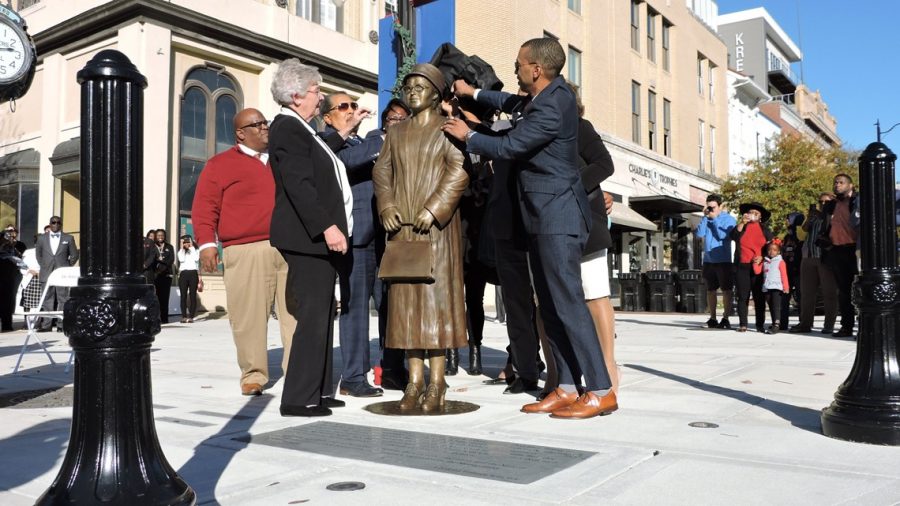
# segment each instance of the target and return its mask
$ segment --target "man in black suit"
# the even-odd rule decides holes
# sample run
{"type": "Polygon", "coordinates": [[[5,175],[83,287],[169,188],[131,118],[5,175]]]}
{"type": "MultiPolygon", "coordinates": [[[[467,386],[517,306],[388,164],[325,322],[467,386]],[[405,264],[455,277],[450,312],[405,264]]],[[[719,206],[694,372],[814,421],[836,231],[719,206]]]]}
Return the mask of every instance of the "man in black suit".
{"type": "Polygon", "coordinates": [[[344,402],[333,399],[332,370],[333,318],[336,308],[334,287],[337,271],[348,249],[352,222],[353,197],[344,166],[308,123],[318,112],[323,96],[319,87],[322,79],[317,69],[292,58],[281,63],[274,76],[271,88],[274,100],[283,106],[269,127],[269,158],[275,181],[275,204],[271,222],[270,241],[288,262],[287,301],[288,310],[297,319],[282,396],[281,411],[282,416],[326,416],[332,414],[329,408],[343,406],[344,402]]]}
{"type": "MultiPolygon", "coordinates": [[[[72,266],[76,263],[79,257],[79,253],[72,235],[61,232],[62,220],[58,215],[50,218],[50,230],[37,238],[35,249],[36,259],[40,267],[39,279],[42,290],[51,273],[57,268],[72,266]]],[[[46,311],[52,311],[61,310],[68,297],[68,287],[54,287],[47,290],[41,310],[46,311]]],[[[56,319],[41,318],[38,324],[38,331],[45,332],[50,330],[56,319]]]]}
{"type": "MultiPolygon", "coordinates": [[[[580,261],[591,224],[590,211],[586,193],[579,174],[577,152],[578,111],[574,94],[559,74],[565,62],[565,52],[557,41],[551,38],[527,40],[520,49],[515,64],[519,87],[528,92],[532,102],[525,107],[522,119],[502,137],[474,133],[459,119],[449,119],[444,128],[446,132],[467,144],[467,150],[493,159],[516,159],[519,172],[518,180],[523,220],[528,239],[529,259],[541,315],[559,370],[560,386],[541,401],[523,406],[525,413],[548,413],[557,418],[586,418],[613,412],[617,406],[593,322],[585,304],[581,282],[580,261]],[[585,392],[580,395],[577,388],[583,375],[585,392]]],[[[486,90],[476,90],[462,80],[453,84],[459,96],[471,96],[481,102],[510,113],[524,98],[520,96],[486,90]]]]}

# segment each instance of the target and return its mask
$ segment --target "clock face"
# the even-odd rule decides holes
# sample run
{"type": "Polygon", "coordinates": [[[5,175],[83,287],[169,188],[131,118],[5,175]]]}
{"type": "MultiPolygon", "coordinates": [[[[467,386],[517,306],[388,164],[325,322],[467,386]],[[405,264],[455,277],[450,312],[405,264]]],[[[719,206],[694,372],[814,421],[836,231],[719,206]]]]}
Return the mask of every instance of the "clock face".
{"type": "Polygon", "coordinates": [[[0,16],[0,85],[14,82],[23,77],[27,74],[33,57],[27,35],[18,26],[14,25],[4,17],[0,16]]]}

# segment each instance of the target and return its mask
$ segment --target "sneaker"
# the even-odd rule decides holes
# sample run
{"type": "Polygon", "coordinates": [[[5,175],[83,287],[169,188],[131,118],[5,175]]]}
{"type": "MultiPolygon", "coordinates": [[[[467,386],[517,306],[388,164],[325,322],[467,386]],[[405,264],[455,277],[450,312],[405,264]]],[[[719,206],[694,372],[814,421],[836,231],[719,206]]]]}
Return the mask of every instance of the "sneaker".
{"type": "Polygon", "coordinates": [[[724,316],[718,324],[718,328],[723,329],[731,329],[731,326],[728,318],[724,316]]]}
{"type": "Polygon", "coordinates": [[[716,319],[714,318],[709,318],[711,319],[707,320],[706,324],[708,328],[717,328],[718,324],[716,319]]]}

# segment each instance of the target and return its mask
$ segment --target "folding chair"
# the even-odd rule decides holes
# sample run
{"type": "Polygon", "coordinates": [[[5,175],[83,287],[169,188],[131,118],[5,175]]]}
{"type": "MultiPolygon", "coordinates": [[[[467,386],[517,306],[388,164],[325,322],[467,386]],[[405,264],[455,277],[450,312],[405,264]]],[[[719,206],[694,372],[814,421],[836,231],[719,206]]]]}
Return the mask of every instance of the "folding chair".
{"type": "MultiPolygon", "coordinates": [[[[17,373],[23,356],[27,353],[38,353],[42,351],[46,354],[51,364],[56,364],[45,345],[39,337],[36,329],[37,321],[42,317],[63,317],[63,311],[45,311],[41,310],[49,288],[54,287],[70,287],[77,286],[80,273],[80,266],[58,268],[51,273],[44,286],[37,309],[14,313],[25,318],[27,330],[26,338],[19,356],[13,374],[17,373]],[[39,344],[41,350],[28,351],[27,347],[32,339],[39,344]]],[[[68,373],[75,352],[71,352],[64,372],[68,373]]]]}

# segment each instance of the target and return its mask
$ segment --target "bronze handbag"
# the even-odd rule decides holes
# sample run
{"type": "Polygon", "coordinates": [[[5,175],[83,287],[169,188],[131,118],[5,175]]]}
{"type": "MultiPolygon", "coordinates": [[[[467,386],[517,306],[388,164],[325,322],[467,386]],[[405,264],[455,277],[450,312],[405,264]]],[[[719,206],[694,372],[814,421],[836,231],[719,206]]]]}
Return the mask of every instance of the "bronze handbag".
{"type": "MultiPolygon", "coordinates": [[[[434,283],[434,261],[432,247],[431,232],[427,240],[402,240],[396,239],[387,241],[385,249],[378,272],[378,277],[386,282],[417,283],[434,283]]],[[[400,226],[413,226],[410,224],[403,224],[400,226]]]]}

